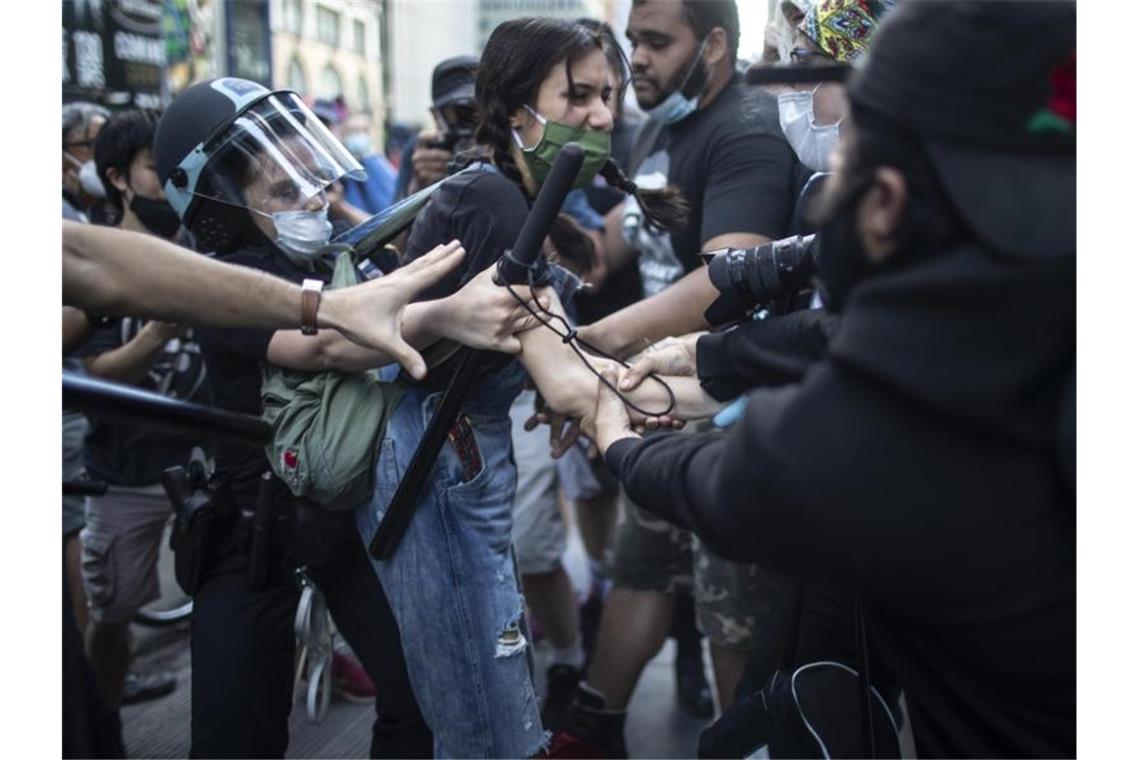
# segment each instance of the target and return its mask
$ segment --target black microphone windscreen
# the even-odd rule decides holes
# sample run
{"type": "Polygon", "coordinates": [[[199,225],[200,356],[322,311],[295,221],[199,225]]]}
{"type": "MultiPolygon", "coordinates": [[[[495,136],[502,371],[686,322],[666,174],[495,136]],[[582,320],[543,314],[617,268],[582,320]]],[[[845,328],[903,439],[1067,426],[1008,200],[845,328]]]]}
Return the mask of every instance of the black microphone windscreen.
{"type": "Polygon", "coordinates": [[[527,273],[533,267],[541,252],[542,244],[563,204],[580,169],[584,159],[584,152],[577,143],[568,143],[559,152],[531,208],[513,247],[504,257],[498,269],[496,280],[499,284],[522,284],[527,282],[527,273]]]}

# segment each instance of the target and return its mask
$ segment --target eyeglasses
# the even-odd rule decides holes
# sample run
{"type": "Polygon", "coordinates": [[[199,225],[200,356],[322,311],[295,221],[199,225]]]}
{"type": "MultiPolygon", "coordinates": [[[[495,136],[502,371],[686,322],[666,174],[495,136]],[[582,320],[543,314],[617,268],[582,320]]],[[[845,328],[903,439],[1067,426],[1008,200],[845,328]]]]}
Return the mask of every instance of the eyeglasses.
{"type": "Polygon", "coordinates": [[[815,66],[827,64],[835,62],[831,58],[815,51],[804,48],[793,48],[789,54],[792,65],[799,66],[815,66]]]}

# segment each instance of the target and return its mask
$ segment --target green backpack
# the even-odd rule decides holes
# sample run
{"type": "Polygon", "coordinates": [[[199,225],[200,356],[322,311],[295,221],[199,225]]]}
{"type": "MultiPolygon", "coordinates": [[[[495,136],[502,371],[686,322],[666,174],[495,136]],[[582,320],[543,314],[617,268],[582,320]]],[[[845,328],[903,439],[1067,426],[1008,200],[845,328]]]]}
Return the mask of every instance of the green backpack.
{"type": "MultiPolygon", "coordinates": [[[[272,427],[274,436],[265,450],[272,469],[295,496],[305,498],[329,510],[351,510],[370,498],[374,488],[375,468],[387,421],[404,394],[401,386],[380,381],[375,371],[343,372],[338,371],[304,372],[264,363],[262,370],[262,418],[272,427]]],[[[328,253],[338,252],[329,289],[353,286],[361,280],[355,264],[371,251],[377,251],[408,226],[448,177],[401,201],[343,236],[325,249],[328,253]]],[[[480,170],[478,164],[458,173],[480,170]]]]}
{"type": "MultiPolygon", "coordinates": [[[[262,372],[262,417],[274,430],[273,440],[265,449],[272,469],[295,496],[305,498],[331,510],[350,510],[370,498],[374,485],[376,462],[387,420],[403,395],[403,389],[394,384],[382,382],[374,370],[351,372],[328,371],[308,372],[287,369],[265,363],[262,372]]],[[[356,284],[357,276],[352,253],[346,250],[338,255],[330,288],[338,288],[356,284]]]]}

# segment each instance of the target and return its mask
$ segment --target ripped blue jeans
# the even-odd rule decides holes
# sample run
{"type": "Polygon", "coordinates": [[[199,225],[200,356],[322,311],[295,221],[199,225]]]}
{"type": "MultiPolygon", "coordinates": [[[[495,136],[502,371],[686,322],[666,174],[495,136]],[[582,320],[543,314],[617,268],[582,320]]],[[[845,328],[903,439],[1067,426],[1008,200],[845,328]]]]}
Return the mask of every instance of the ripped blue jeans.
{"type": "MultiPolygon", "coordinates": [[[[516,577],[511,542],[511,508],[518,478],[511,448],[509,409],[526,376],[517,360],[481,383],[462,408],[472,428],[482,467],[473,475],[469,456],[467,475],[452,443],[445,443],[406,533],[391,559],[372,562],[397,619],[411,683],[422,712],[435,737],[436,757],[531,757],[544,748],[547,737],[541,723],[529,669],[522,600],[516,577]]],[[[388,422],[378,459],[376,485],[372,500],[356,509],[357,526],[366,545],[370,542],[443,394],[410,386],[388,422]]]]}

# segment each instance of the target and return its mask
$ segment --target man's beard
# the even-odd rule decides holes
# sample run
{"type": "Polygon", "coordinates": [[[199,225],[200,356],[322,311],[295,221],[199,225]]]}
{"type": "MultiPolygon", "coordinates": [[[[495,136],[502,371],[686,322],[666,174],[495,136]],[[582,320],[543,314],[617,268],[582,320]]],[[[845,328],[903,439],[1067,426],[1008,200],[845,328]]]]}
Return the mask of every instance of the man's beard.
{"type": "Polygon", "coordinates": [[[841,182],[845,184],[828,186],[808,213],[809,220],[818,227],[817,240],[816,274],[822,302],[827,310],[835,313],[842,309],[850,292],[856,285],[875,271],[859,236],[856,221],[859,202],[874,183],[869,176],[857,181],[843,180],[834,175],[827,182],[841,182]]]}
{"type": "MultiPolygon", "coordinates": [[[[642,102],[641,98],[637,95],[638,105],[644,110],[648,110],[660,104],[673,93],[681,89],[685,79],[694,61],[691,57],[671,78],[666,87],[660,90],[657,97],[651,102],[642,102]]],[[[704,89],[708,81],[709,74],[702,60],[692,69],[689,81],[681,93],[686,98],[691,97],[704,89]]]]}

